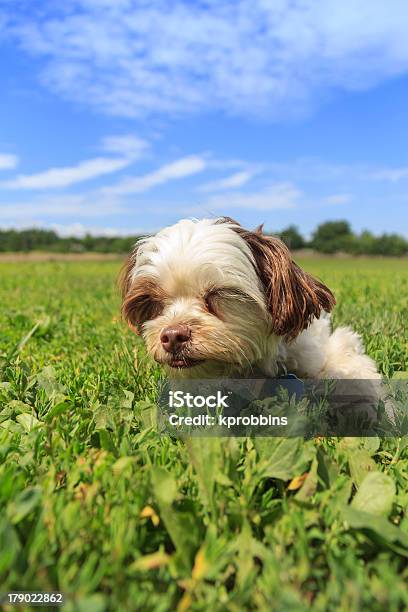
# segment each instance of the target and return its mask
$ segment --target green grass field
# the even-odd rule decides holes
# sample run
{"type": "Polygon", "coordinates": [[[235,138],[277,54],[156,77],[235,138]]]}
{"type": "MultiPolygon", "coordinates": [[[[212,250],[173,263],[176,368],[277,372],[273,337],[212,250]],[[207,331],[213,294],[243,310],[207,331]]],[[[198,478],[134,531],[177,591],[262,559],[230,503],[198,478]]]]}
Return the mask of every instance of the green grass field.
{"type": "MultiPolygon", "coordinates": [[[[0,590],[60,590],[68,597],[66,609],[93,612],[108,610],[318,610],[402,610],[408,606],[407,590],[408,520],[404,515],[408,499],[408,439],[363,438],[302,440],[273,438],[249,439],[194,438],[184,443],[156,433],[154,399],[160,371],[147,357],[139,340],[120,322],[115,280],[119,267],[115,262],[85,263],[0,263],[0,368],[0,590]]],[[[333,324],[349,323],[362,334],[368,350],[386,376],[407,370],[408,268],[406,260],[367,260],[311,259],[300,263],[327,282],[338,298],[333,324]]]]}

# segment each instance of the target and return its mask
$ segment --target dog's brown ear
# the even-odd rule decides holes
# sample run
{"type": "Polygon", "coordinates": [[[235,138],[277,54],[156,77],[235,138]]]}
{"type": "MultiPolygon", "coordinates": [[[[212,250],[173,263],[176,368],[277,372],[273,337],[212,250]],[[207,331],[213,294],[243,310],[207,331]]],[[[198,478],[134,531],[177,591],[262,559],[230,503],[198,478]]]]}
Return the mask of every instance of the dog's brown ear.
{"type": "Polygon", "coordinates": [[[284,243],[278,238],[262,235],[262,226],[253,232],[239,228],[235,229],[247,243],[252,251],[255,261],[258,275],[264,288],[267,304],[272,320],[273,329],[276,334],[291,339],[295,338],[300,332],[306,328],[314,317],[318,319],[322,310],[330,312],[335,304],[335,299],[331,291],[322,283],[304,271],[292,260],[290,252],[284,243]]]}
{"type": "Polygon", "coordinates": [[[118,283],[120,290],[122,299],[121,310],[122,317],[123,317],[132,331],[139,335],[140,332],[136,326],[132,316],[131,302],[132,298],[131,289],[131,276],[135,265],[137,252],[137,247],[135,247],[128,257],[123,265],[118,279],[118,283]]]}

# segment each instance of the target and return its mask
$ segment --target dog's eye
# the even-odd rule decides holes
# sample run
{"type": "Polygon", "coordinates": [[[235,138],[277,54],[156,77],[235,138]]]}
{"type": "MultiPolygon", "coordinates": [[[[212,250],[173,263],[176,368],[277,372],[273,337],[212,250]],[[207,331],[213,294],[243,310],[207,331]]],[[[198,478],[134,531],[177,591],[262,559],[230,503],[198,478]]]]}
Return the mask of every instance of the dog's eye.
{"type": "Polygon", "coordinates": [[[163,309],[163,303],[149,295],[139,295],[132,300],[130,300],[127,306],[127,316],[130,321],[135,324],[140,325],[159,316],[163,309]]]}
{"type": "Polygon", "coordinates": [[[130,286],[122,304],[122,313],[125,319],[130,323],[138,327],[147,321],[154,319],[162,313],[167,296],[155,280],[147,277],[136,278],[136,282],[130,286]]]}
{"type": "Polygon", "coordinates": [[[159,300],[155,299],[150,296],[145,296],[145,299],[139,303],[139,310],[140,316],[144,321],[151,320],[155,318],[160,315],[163,309],[163,304],[159,300]]]}
{"type": "Polygon", "coordinates": [[[251,300],[250,296],[239,289],[226,287],[227,288],[214,288],[207,291],[204,297],[204,301],[208,312],[221,319],[223,318],[222,311],[222,302],[226,300],[232,300],[247,301],[251,300]]]}
{"type": "Polygon", "coordinates": [[[218,289],[213,289],[206,292],[204,297],[204,301],[207,311],[217,317],[221,319],[221,314],[219,302],[222,295],[222,290],[218,289]]]}

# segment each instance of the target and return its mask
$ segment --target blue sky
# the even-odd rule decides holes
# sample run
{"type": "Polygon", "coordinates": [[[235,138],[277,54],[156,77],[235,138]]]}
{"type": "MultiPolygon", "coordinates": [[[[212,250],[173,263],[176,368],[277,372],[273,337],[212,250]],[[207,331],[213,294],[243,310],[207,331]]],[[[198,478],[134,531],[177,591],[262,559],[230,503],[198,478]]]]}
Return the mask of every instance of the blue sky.
{"type": "Polygon", "coordinates": [[[363,0],[358,3],[341,0],[211,0],[196,2],[189,0],[67,0],[63,3],[1,0],[0,5],[0,227],[50,227],[64,234],[102,233],[121,234],[154,230],[184,217],[231,215],[250,227],[262,223],[274,231],[295,223],[306,236],[322,220],[347,218],[356,230],[398,232],[408,236],[408,6],[404,0],[363,0]]]}

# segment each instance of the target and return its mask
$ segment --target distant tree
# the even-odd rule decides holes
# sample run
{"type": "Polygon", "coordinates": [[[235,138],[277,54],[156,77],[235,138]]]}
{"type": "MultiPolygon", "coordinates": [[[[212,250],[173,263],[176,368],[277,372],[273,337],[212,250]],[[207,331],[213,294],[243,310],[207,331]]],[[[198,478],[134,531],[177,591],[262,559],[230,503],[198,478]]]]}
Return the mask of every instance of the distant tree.
{"type": "Polygon", "coordinates": [[[332,253],[343,250],[349,250],[353,248],[353,242],[355,238],[352,232],[349,222],[341,220],[320,224],[315,231],[312,238],[311,245],[312,247],[321,252],[328,253],[332,253]]]}
{"type": "Polygon", "coordinates": [[[303,237],[300,233],[297,227],[293,225],[291,225],[278,234],[280,238],[290,249],[295,250],[304,248],[305,244],[305,241],[303,237]]]}
{"type": "Polygon", "coordinates": [[[368,255],[375,254],[376,250],[376,242],[377,238],[373,234],[367,230],[364,230],[361,234],[355,237],[352,244],[352,248],[347,252],[357,255],[366,254],[368,255]]]}
{"type": "Polygon", "coordinates": [[[408,253],[408,242],[402,237],[396,234],[383,234],[375,239],[375,244],[373,252],[376,254],[387,256],[401,256],[408,253]]]}
{"type": "Polygon", "coordinates": [[[30,251],[34,249],[40,249],[47,250],[60,239],[54,231],[33,228],[21,231],[13,230],[4,230],[0,231],[0,251],[30,251]]]}
{"type": "MultiPolygon", "coordinates": [[[[69,237],[61,237],[53,231],[34,228],[20,231],[16,230],[0,230],[0,252],[13,252],[38,250],[56,252],[102,252],[124,254],[130,251],[141,236],[112,237],[87,235],[81,238],[73,236],[69,237]]],[[[321,224],[314,233],[310,246],[321,252],[330,253],[341,251],[356,255],[365,254],[369,255],[398,256],[408,254],[408,241],[403,237],[396,234],[384,234],[380,236],[375,236],[366,230],[359,235],[353,233],[347,221],[335,221],[321,224]]],[[[292,250],[300,249],[307,245],[296,226],[292,225],[277,234],[292,250]]]]}
{"type": "Polygon", "coordinates": [[[86,234],[82,240],[82,243],[86,251],[94,251],[95,249],[95,244],[97,239],[93,236],[89,234],[86,234]]]}

